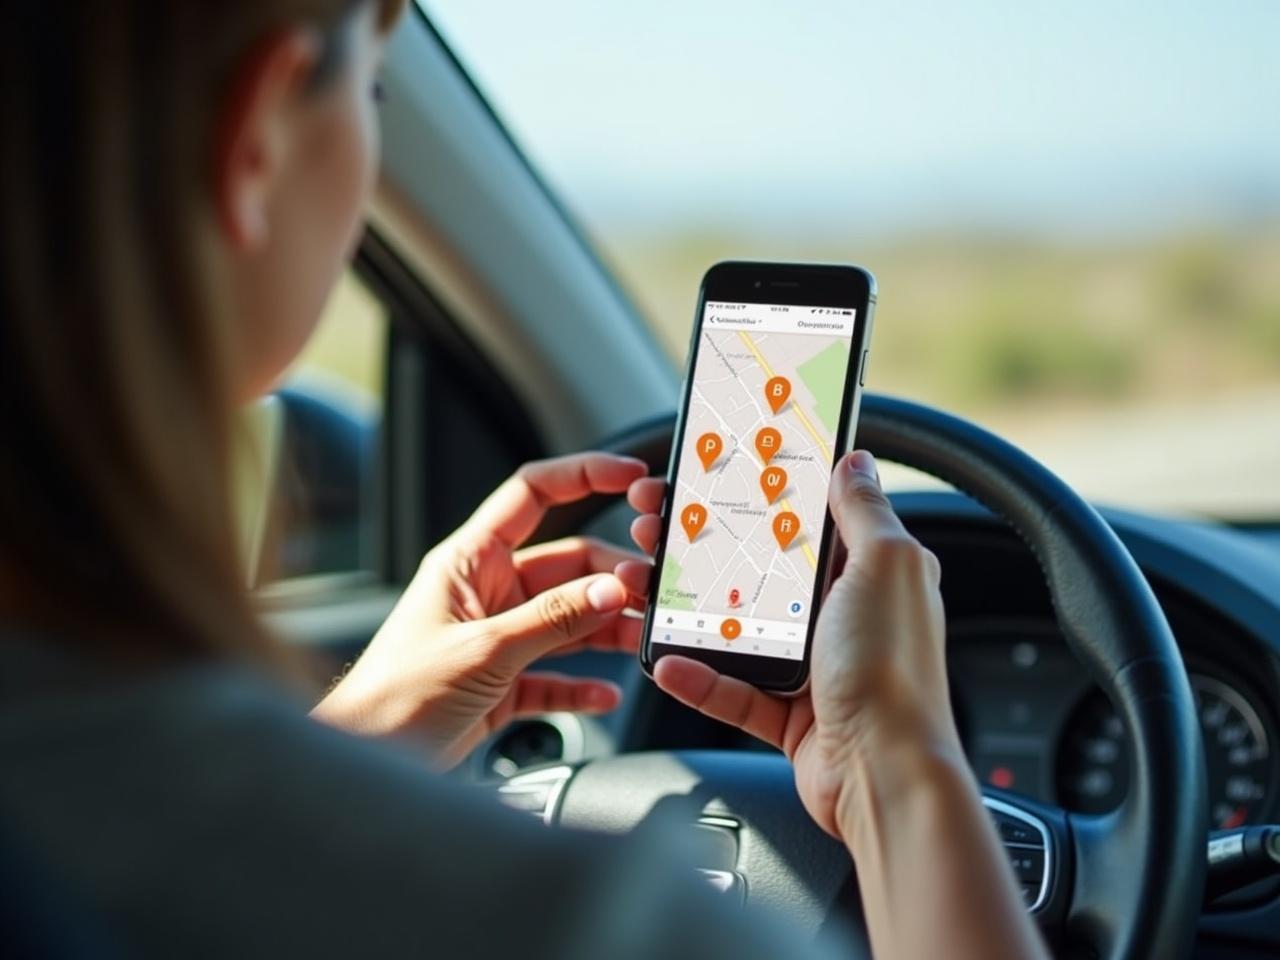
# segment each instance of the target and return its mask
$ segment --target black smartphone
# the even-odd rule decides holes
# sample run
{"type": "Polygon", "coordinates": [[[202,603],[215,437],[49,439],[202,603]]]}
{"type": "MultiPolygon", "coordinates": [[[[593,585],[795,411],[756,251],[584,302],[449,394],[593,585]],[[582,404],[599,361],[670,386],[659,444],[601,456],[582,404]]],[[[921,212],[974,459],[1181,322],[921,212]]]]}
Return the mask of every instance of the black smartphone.
{"type": "Polygon", "coordinates": [[[836,460],[852,446],[877,291],[872,274],[856,266],[726,262],[711,267],[702,282],[661,514],[663,521],[642,637],[641,664],[649,675],[660,657],[678,652],[769,691],[798,692],[807,681],[810,649],[817,609],[829,585],[834,530],[827,505],[830,476],[836,460]]]}

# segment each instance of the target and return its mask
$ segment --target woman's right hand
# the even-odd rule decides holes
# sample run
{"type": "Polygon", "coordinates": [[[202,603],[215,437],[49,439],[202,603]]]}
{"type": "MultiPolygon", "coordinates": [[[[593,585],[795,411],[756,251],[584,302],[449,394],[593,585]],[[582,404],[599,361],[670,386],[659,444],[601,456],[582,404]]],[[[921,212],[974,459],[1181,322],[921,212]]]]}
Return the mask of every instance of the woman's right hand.
{"type": "Polygon", "coordinates": [[[878,777],[877,790],[909,789],[915,778],[940,762],[964,768],[964,757],[951,714],[944,656],[944,622],[938,560],[907,533],[881,490],[874,458],[860,450],[844,458],[833,473],[829,504],[847,555],[820,612],[814,638],[808,691],[793,699],[770,695],[691,659],[670,655],[657,662],[654,681],[671,696],[713,717],[736,726],[783,751],[794,764],[799,795],[816,822],[831,834],[849,843],[857,792],[868,790],[868,777],[878,777]]]}
{"type": "MultiPolygon", "coordinates": [[[[873,458],[861,451],[842,459],[833,475],[829,504],[848,554],[821,610],[815,632],[808,692],[791,700],[772,696],[687,658],[666,655],[655,667],[656,683],[674,697],[779,747],[793,762],[799,796],[816,822],[847,845],[856,863],[864,913],[874,955],[882,957],[946,956],[955,960],[1027,960],[1048,955],[1027,914],[1014,877],[968,767],[951,714],[945,668],[944,627],[937,559],[906,532],[881,490],[873,458]]],[[[635,536],[644,548],[653,524],[641,517],[635,536]]]]}

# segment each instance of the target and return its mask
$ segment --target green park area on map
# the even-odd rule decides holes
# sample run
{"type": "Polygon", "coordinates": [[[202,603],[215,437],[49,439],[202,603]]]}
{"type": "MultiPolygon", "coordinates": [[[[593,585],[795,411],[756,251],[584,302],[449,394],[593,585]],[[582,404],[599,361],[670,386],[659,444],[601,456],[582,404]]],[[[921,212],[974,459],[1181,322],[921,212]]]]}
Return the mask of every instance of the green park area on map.
{"type": "Polygon", "coordinates": [[[834,343],[797,368],[798,373],[815,398],[815,412],[833,436],[837,432],[844,391],[844,383],[849,361],[849,344],[843,340],[834,343]]]}
{"type": "Polygon", "coordinates": [[[679,585],[681,576],[683,572],[681,565],[674,560],[671,556],[667,554],[664,558],[657,601],[658,605],[671,609],[686,610],[694,609],[693,601],[688,597],[681,595],[679,585]]]}

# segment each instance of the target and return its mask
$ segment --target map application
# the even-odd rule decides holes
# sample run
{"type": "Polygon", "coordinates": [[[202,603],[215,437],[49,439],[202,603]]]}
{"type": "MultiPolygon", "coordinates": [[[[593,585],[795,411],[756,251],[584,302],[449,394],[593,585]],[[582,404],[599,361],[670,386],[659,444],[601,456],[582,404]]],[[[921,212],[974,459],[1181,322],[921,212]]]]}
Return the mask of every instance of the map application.
{"type": "Polygon", "coordinates": [[[849,371],[856,310],[846,308],[707,302],[704,311],[685,422],[671,491],[670,514],[649,641],[745,654],[800,659],[803,655],[814,594],[829,485],[849,371]]]}

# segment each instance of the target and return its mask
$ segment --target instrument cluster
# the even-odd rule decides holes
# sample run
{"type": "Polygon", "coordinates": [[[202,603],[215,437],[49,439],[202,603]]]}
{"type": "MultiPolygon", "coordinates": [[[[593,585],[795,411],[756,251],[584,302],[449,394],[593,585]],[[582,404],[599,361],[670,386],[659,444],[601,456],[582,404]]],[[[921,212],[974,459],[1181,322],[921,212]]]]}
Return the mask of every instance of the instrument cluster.
{"type": "MultiPolygon", "coordinates": [[[[1090,682],[1051,622],[991,622],[953,626],[949,657],[957,719],[975,772],[985,784],[1026,794],[1036,800],[1084,813],[1104,813],[1118,806],[1128,789],[1129,747],[1123,724],[1104,694],[1090,682]]],[[[1211,829],[1225,829],[1274,820],[1277,790],[1277,735],[1272,699],[1267,698],[1267,676],[1245,676],[1231,664],[1206,657],[1202,650],[1184,650],[1206,756],[1211,829]]]]}

